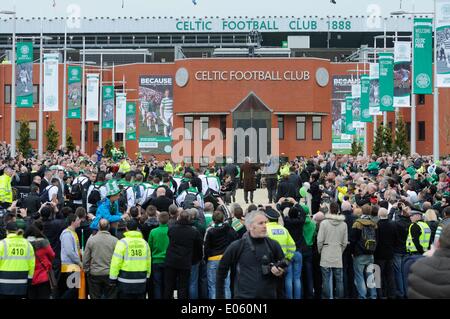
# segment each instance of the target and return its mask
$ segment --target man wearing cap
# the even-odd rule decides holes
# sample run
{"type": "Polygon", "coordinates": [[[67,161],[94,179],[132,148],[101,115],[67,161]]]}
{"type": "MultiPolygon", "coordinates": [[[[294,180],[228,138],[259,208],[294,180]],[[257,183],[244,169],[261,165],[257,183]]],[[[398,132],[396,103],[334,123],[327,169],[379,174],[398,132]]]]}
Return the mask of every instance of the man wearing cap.
{"type": "Polygon", "coordinates": [[[117,283],[119,294],[119,298],[124,299],[145,299],[147,281],[150,277],[151,271],[151,253],[148,243],[143,239],[142,234],[138,229],[138,222],[132,219],[127,222],[124,238],[117,242],[111,261],[111,265],[109,275],[110,280],[113,285],[117,283]]]}
{"type": "Polygon", "coordinates": [[[404,275],[405,291],[407,291],[407,279],[411,265],[419,259],[423,257],[423,253],[429,250],[430,239],[431,235],[431,230],[427,223],[422,220],[423,214],[422,212],[415,210],[410,211],[410,217],[411,223],[409,227],[408,234],[406,242],[406,251],[408,255],[405,259],[403,269],[404,267],[404,275]]]}
{"type": "Polygon", "coordinates": [[[14,174],[14,171],[10,168],[8,167],[4,169],[4,172],[2,176],[0,176],[0,206],[6,209],[11,206],[11,205],[13,201],[13,196],[11,183],[11,179],[14,174]]]}
{"type": "Polygon", "coordinates": [[[111,225],[111,233],[116,236],[117,228],[117,224],[121,219],[125,219],[128,215],[127,213],[121,215],[119,211],[118,202],[120,195],[121,190],[119,188],[115,180],[110,180],[105,185],[107,193],[106,194],[106,198],[101,201],[98,207],[96,212],[96,216],[92,223],[90,227],[94,230],[98,230],[98,225],[99,221],[103,218],[109,221],[111,225]]]}
{"type": "Polygon", "coordinates": [[[27,296],[27,291],[33,277],[35,268],[35,261],[34,250],[32,246],[22,235],[18,234],[18,228],[16,222],[9,222],[6,226],[7,236],[4,240],[0,241],[0,299],[7,298],[19,298],[27,296]]]}

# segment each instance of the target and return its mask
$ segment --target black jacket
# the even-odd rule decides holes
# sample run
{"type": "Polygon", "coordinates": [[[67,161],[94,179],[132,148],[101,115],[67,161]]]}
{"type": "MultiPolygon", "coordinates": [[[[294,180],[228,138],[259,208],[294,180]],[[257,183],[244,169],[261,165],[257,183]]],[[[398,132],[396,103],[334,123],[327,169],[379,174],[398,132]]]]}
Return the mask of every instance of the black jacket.
{"type": "Polygon", "coordinates": [[[430,245],[435,242],[434,241],[434,240],[437,229],[439,225],[439,222],[437,221],[430,221],[425,223],[430,227],[431,232],[430,241],[430,245]]]}
{"type": "Polygon", "coordinates": [[[165,196],[161,196],[159,197],[150,199],[149,204],[155,206],[159,212],[164,212],[162,211],[168,212],[169,208],[170,205],[173,204],[173,200],[172,200],[165,196]]]}
{"type": "Polygon", "coordinates": [[[177,269],[182,269],[186,270],[191,269],[194,254],[201,256],[202,254],[202,239],[198,230],[188,224],[183,224],[178,221],[171,226],[170,226],[168,231],[169,243],[166,255],[165,266],[177,269]]]}
{"type": "Polygon", "coordinates": [[[294,218],[286,217],[284,219],[284,227],[286,228],[296,244],[296,250],[299,251],[303,251],[307,249],[304,239],[303,233],[303,229],[306,219],[306,213],[303,211],[304,212],[300,213],[298,218],[294,218]]]}
{"type": "Polygon", "coordinates": [[[235,230],[227,223],[223,223],[221,226],[213,227],[209,227],[206,232],[204,243],[204,257],[206,260],[210,257],[220,255],[222,255],[228,246],[234,241],[238,239],[238,236],[235,230]]]}
{"type": "Polygon", "coordinates": [[[141,228],[140,228],[143,235],[143,239],[147,241],[148,241],[150,232],[155,228],[156,228],[159,226],[159,222],[157,218],[155,217],[151,217],[147,219],[144,224],[142,224],[141,228]]]}
{"type": "Polygon", "coordinates": [[[268,238],[248,238],[250,233],[246,233],[242,239],[233,242],[226,250],[221,260],[217,271],[216,284],[216,295],[217,299],[224,299],[224,284],[229,270],[232,269],[232,276],[234,284],[234,290],[233,299],[274,299],[278,298],[277,287],[279,284],[279,280],[284,280],[284,277],[277,278],[269,271],[268,275],[263,275],[262,270],[262,266],[263,256],[266,256],[266,264],[281,261],[284,257],[281,247],[276,241],[268,238]]]}
{"type": "MultiPolygon", "coordinates": [[[[345,222],[347,225],[348,240],[350,241],[350,239],[352,231],[352,227],[354,223],[357,218],[354,216],[352,211],[351,210],[349,211],[342,211],[342,215],[345,216],[345,222]]],[[[346,249],[349,247],[348,245],[346,249]]]]}
{"type": "Polygon", "coordinates": [[[367,251],[364,248],[361,242],[362,232],[363,227],[366,226],[371,226],[377,228],[377,224],[371,220],[368,216],[363,216],[355,221],[352,227],[352,233],[351,231],[350,241],[351,251],[354,256],[367,255],[368,255],[367,251]]]}
{"type": "Polygon", "coordinates": [[[446,299],[450,298],[450,249],[446,248],[441,248],[436,251],[432,257],[425,257],[418,260],[411,266],[410,273],[408,277],[408,299],[446,299]]]}
{"type": "Polygon", "coordinates": [[[375,253],[375,259],[387,260],[391,260],[393,257],[394,250],[393,250],[397,235],[396,226],[394,222],[388,219],[381,219],[378,221],[377,238],[377,245],[375,253]]]}
{"type": "Polygon", "coordinates": [[[41,206],[41,201],[38,193],[32,192],[30,192],[28,196],[22,200],[22,208],[26,208],[27,210],[27,216],[32,216],[37,212],[38,212],[41,206]]]}
{"type": "Polygon", "coordinates": [[[43,233],[48,239],[52,248],[55,253],[55,259],[60,261],[61,244],[60,240],[60,236],[63,230],[67,227],[66,223],[64,219],[54,219],[52,220],[48,220],[43,222],[43,233]]]}
{"type": "Polygon", "coordinates": [[[361,207],[366,204],[370,204],[370,200],[371,196],[370,194],[366,194],[362,196],[360,194],[356,194],[355,197],[356,204],[360,207],[361,207]]]}
{"type": "Polygon", "coordinates": [[[293,186],[297,193],[299,192],[297,191],[301,188],[302,184],[302,181],[299,175],[295,174],[296,173],[291,173],[288,177],[288,182],[293,186]]]}
{"type": "Polygon", "coordinates": [[[409,227],[411,223],[410,218],[406,216],[398,216],[398,220],[395,222],[396,226],[396,234],[394,248],[394,253],[402,254],[406,254],[406,240],[408,235],[409,227]]]}
{"type": "Polygon", "coordinates": [[[283,178],[278,185],[277,189],[276,202],[278,202],[281,197],[285,197],[286,198],[291,197],[297,200],[299,200],[299,194],[296,190],[294,186],[287,180],[283,178]]]}

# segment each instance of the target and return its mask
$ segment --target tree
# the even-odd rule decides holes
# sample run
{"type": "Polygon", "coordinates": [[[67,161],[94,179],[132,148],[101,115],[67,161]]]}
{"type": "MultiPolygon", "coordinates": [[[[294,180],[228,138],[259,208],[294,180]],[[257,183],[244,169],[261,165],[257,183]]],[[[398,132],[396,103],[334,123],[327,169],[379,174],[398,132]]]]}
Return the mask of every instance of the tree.
{"type": "Polygon", "coordinates": [[[32,148],[31,144],[30,143],[30,135],[29,122],[27,121],[20,121],[19,135],[18,148],[19,150],[25,158],[28,157],[29,153],[32,148]]]}
{"type": "Polygon", "coordinates": [[[384,147],[383,139],[384,127],[385,126],[381,125],[377,128],[376,133],[376,135],[373,148],[373,153],[377,155],[381,155],[383,153],[384,147]]]}
{"type": "Polygon", "coordinates": [[[397,153],[404,155],[408,155],[410,151],[409,150],[409,146],[407,140],[407,133],[406,126],[401,115],[400,115],[397,121],[396,125],[395,146],[394,144],[395,150],[397,153]]]}
{"type": "Polygon", "coordinates": [[[66,140],[66,147],[69,152],[73,152],[74,151],[76,147],[73,141],[73,139],[72,134],[70,130],[68,130],[66,140]]]}
{"type": "Polygon", "coordinates": [[[114,144],[111,139],[108,139],[105,144],[104,148],[105,152],[105,157],[110,158],[112,157],[112,149],[114,148],[114,144]]]}
{"type": "Polygon", "coordinates": [[[53,121],[52,120],[45,134],[47,138],[47,151],[52,152],[54,152],[57,148],[58,144],[59,134],[57,130],[56,129],[55,122],[53,121]]]}
{"type": "Polygon", "coordinates": [[[392,131],[389,126],[385,125],[383,131],[383,152],[390,154],[393,152],[393,144],[392,131]]]}
{"type": "Polygon", "coordinates": [[[363,144],[359,142],[355,137],[354,139],[351,146],[351,152],[352,156],[358,156],[363,150],[363,144]]]}

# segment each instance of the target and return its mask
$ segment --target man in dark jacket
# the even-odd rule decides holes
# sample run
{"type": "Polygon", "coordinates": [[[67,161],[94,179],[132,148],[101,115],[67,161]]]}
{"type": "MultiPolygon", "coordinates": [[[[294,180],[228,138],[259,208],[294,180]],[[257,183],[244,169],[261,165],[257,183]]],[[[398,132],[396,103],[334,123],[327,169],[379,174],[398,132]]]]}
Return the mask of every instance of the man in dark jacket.
{"type": "Polygon", "coordinates": [[[312,174],[311,173],[310,182],[310,189],[307,191],[312,195],[311,208],[312,212],[311,212],[313,215],[319,211],[322,194],[322,190],[319,187],[319,182],[318,182],[320,174],[316,172],[312,174]]]}
{"type": "MultiPolygon", "coordinates": [[[[208,291],[209,299],[216,299],[216,272],[223,254],[227,247],[234,241],[238,239],[238,236],[236,232],[228,223],[224,223],[224,214],[220,211],[215,211],[212,216],[213,222],[206,232],[204,244],[204,257],[207,263],[208,291]]],[[[225,295],[227,300],[231,298],[230,283],[229,275],[226,280],[226,290],[225,295]]]]}
{"type": "Polygon", "coordinates": [[[302,185],[302,182],[300,176],[296,173],[296,169],[295,166],[291,166],[289,169],[290,173],[289,174],[288,181],[293,187],[295,191],[296,189],[296,193],[298,193],[298,191],[302,185]]]}
{"type": "Polygon", "coordinates": [[[173,205],[173,200],[172,200],[166,196],[166,188],[162,187],[160,187],[156,189],[156,198],[151,198],[149,202],[149,204],[155,206],[159,212],[165,211],[168,212],[169,207],[172,203],[173,205]]]}
{"type": "Polygon", "coordinates": [[[411,266],[411,270],[408,277],[408,298],[413,299],[446,299],[450,298],[450,226],[448,225],[443,228],[442,234],[436,242],[436,250],[431,257],[423,258],[417,261],[411,266]]]}
{"type": "MultiPolygon", "coordinates": [[[[347,245],[344,251],[343,256],[343,272],[344,290],[344,294],[346,298],[356,298],[356,294],[354,284],[354,280],[353,259],[350,245],[347,245]]],[[[348,241],[350,242],[350,238],[352,233],[352,227],[356,219],[353,213],[352,206],[349,201],[344,201],[341,206],[341,213],[345,218],[345,222],[347,226],[348,241]]]]}
{"type": "Polygon", "coordinates": [[[216,282],[216,299],[223,299],[225,295],[225,280],[228,275],[230,268],[232,268],[232,276],[234,283],[234,291],[233,298],[238,299],[276,299],[278,296],[277,287],[285,270],[275,265],[284,259],[284,255],[280,245],[275,241],[267,237],[267,230],[266,226],[267,218],[262,212],[256,211],[246,215],[245,221],[248,232],[239,240],[232,243],[225,251],[218,268],[216,282]]]}
{"type": "Polygon", "coordinates": [[[384,208],[380,208],[378,212],[379,222],[378,220],[377,237],[378,241],[375,253],[375,264],[380,265],[382,288],[383,291],[379,290],[379,297],[383,296],[391,299],[395,297],[395,283],[393,271],[393,259],[394,255],[393,248],[396,238],[397,232],[395,223],[388,219],[388,211],[384,208]]]}
{"type": "Polygon", "coordinates": [[[278,185],[277,190],[276,198],[275,202],[278,202],[282,197],[287,198],[294,198],[297,202],[299,199],[299,194],[298,189],[296,192],[296,188],[289,182],[289,177],[288,175],[284,175],[278,185]]]}
{"type": "Polygon", "coordinates": [[[22,204],[21,207],[27,209],[27,216],[31,217],[38,212],[41,206],[41,201],[39,195],[39,187],[36,185],[31,185],[30,190],[30,192],[27,197],[22,200],[22,204]]]}
{"type": "Polygon", "coordinates": [[[165,283],[164,292],[164,299],[172,299],[175,288],[178,287],[178,299],[187,299],[188,297],[189,280],[193,257],[194,254],[202,256],[202,239],[200,233],[195,228],[190,225],[190,214],[186,211],[182,211],[179,216],[177,222],[170,227],[168,232],[169,244],[166,255],[165,266],[166,266],[164,276],[165,283]]]}

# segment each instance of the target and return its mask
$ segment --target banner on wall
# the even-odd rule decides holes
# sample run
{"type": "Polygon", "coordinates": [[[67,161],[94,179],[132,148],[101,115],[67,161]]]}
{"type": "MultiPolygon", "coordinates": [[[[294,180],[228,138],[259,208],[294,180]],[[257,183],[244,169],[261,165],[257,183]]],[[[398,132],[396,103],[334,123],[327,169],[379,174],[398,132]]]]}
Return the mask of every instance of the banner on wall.
{"type": "Polygon", "coordinates": [[[103,106],[102,111],[102,128],[105,129],[113,129],[114,125],[114,87],[112,86],[103,86],[102,91],[102,102],[103,106]]]}
{"type": "Polygon", "coordinates": [[[395,111],[394,104],[394,57],[392,53],[379,53],[379,81],[380,103],[380,112],[391,112],[395,111]]]}
{"type": "Polygon", "coordinates": [[[127,102],[126,109],[126,139],[129,140],[136,140],[136,102],[127,102]]]}
{"type": "Polygon", "coordinates": [[[353,99],[351,96],[347,96],[345,99],[346,105],[346,129],[345,133],[351,135],[352,135],[356,134],[356,130],[353,124],[353,99]]]}
{"type": "Polygon", "coordinates": [[[411,70],[411,42],[407,41],[397,41],[394,45],[394,107],[411,107],[411,81],[412,77],[411,70]]]}
{"type": "Polygon", "coordinates": [[[369,93],[369,113],[371,116],[376,115],[382,115],[382,112],[380,110],[380,106],[379,83],[379,67],[378,63],[370,63],[369,76],[369,86],[370,84],[369,93]]]}
{"type": "Polygon", "coordinates": [[[172,149],[173,113],[173,88],[172,77],[163,75],[147,76],[140,76],[139,97],[139,113],[138,117],[139,127],[139,138],[138,136],[139,150],[144,153],[149,152],[156,154],[166,154],[171,153],[172,149]]]}
{"type": "Polygon", "coordinates": [[[43,94],[44,98],[43,103],[43,112],[54,112],[58,111],[58,104],[59,100],[58,89],[59,80],[58,75],[59,55],[54,53],[44,54],[44,81],[43,94]]]}
{"type": "Polygon", "coordinates": [[[361,120],[361,84],[353,84],[352,87],[352,109],[353,127],[356,129],[360,128],[364,128],[364,124],[361,120]]]}
{"type": "Polygon", "coordinates": [[[98,121],[99,119],[99,74],[87,74],[86,79],[86,89],[87,93],[86,98],[86,121],[98,121]]]}
{"type": "Polygon", "coordinates": [[[413,64],[414,68],[413,91],[414,94],[433,94],[433,82],[432,78],[433,74],[433,58],[432,54],[433,50],[432,36],[433,30],[433,20],[426,18],[414,18],[414,55],[414,59],[413,64]]]}
{"type": "Polygon", "coordinates": [[[68,85],[68,119],[81,119],[81,84],[82,68],[79,66],[68,66],[68,77],[67,81],[68,85]]]}
{"type": "Polygon", "coordinates": [[[368,75],[362,75],[361,78],[361,96],[360,100],[361,108],[361,122],[371,123],[372,121],[372,117],[369,112],[369,99],[370,83],[370,79],[368,75]]]}
{"type": "Polygon", "coordinates": [[[29,108],[33,107],[33,42],[18,42],[16,46],[16,106],[19,108],[29,108]]]}
{"type": "Polygon", "coordinates": [[[118,133],[127,133],[125,132],[126,122],[126,93],[117,93],[116,96],[116,115],[115,132],[118,133]]]}
{"type": "Polygon", "coordinates": [[[435,55],[437,63],[437,87],[450,87],[450,0],[436,0],[436,36],[437,40],[436,44],[437,52],[435,52],[435,55]]]}

